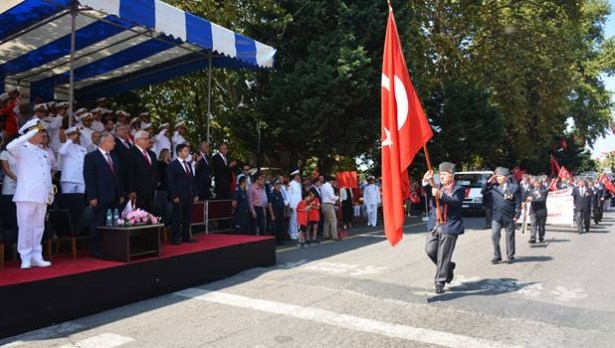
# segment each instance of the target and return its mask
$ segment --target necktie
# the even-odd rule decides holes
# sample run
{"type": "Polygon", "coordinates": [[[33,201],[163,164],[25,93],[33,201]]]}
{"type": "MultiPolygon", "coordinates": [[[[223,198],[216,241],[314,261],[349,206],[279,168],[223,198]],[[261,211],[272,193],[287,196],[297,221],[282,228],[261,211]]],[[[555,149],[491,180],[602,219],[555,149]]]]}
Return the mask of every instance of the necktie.
{"type": "Polygon", "coordinates": [[[225,155],[222,155],[222,157],[225,163],[225,165],[228,165],[227,159],[226,159],[225,155]]]}
{"type": "Polygon", "coordinates": [[[106,153],[105,154],[107,161],[108,164],[112,172],[115,172],[113,162],[111,157],[109,153],[108,152],[106,153]]]}
{"type": "Polygon", "coordinates": [[[189,175],[191,175],[191,172],[188,165],[186,161],[183,161],[184,166],[186,174],[189,175]]]}
{"type": "Polygon", "coordinates": [[[144,149],[142,152],[146,159],[146,160],[150,166],[152,165],[150,157],[146,151],[144,149]]]}

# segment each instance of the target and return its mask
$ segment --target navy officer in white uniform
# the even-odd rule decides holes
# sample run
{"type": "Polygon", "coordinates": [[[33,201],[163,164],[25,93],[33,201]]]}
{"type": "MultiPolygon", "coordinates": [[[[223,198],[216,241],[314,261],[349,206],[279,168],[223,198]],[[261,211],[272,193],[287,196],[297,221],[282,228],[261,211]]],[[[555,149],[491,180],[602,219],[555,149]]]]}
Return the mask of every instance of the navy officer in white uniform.
{"type": "Polygon", "coordinates": [[[7,150],[16,158],[17,166],[17,185],[13,200],[16,204],[16,208],[18,228],[18,251],[22,260],[21,269],[28,269],[32,267],[49,267],[51,263],[43,259],[41,241],[44,233],[47,208],[52,190],[51,169],[48,152],[40,147],[45,134],[45,127],[40,119],[36,118],[27,122],[18,132],[22,135],[7,145],[7,150]]]}
{"type": "Polygon", "coordinates": [[[65,130],[68,140],[59,148],[59,153],[62,165],[60,182],[62,191],[65,194],[73,194],[77,193],[81,194],[85,194],[85,184],[83,172],[85,155],[88,153],[85,147],[81,146],[80,139],[80,127],[75,126],[65,130]]]}

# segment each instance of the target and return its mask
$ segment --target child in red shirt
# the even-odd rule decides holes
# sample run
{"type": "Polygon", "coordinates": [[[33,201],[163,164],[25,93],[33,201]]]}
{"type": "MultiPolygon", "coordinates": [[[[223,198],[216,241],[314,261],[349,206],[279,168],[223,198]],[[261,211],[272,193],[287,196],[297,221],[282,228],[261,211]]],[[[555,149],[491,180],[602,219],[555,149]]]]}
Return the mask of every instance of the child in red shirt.
{"type": "Polygon", "coordinates": [[[321,243],[317,240],[318,226],[320,218],[320,208],[321,208],[319,200],[317,197],[314,197],[312,201],[312,207],[308,213],[308,234],[311,230],[311,239],[308,240],[308,243],[320,244],[321,243]]]}
{"type": "Polygon", "coordinates": [[[309,192],[305,195],[302,201],[300,201],[296,207],[297,215],[297,222],[299,226],[299,230],[298,243],[301,248],[305,247],[306,234],[308,230],[308,212],[312,207],[313,193],[309,192]]]}

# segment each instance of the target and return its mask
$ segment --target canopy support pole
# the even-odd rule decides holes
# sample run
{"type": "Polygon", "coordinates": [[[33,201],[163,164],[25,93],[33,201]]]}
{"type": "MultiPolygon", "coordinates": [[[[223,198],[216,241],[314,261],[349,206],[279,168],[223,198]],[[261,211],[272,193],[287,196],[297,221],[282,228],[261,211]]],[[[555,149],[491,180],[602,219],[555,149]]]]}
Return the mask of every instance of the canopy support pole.
{"type": "MultiPolygon", "coordinates": [[[[212,80],[212,56],[213,52],[210,51],[208,57],[208,80],[207,103],[207,136],[206,134],[207,143],[210,144],[210,125],[212,116],[211,113],[211,98],[212,92],[211,88],[212,80]]],[[[205,226],[205,232],[207,236],[209,233],[209,200],[205,200],[205,219],[206,217],[205,226]]]]}
{"type": "Polygon", "coordinates": [[[78,13],[78,6],[79,6],[77,1],[73,1],[71,7],[70,14],[71,12],[71,36],[70,61],[69,90],[69,103],[68,107],[69,127],[72,127],[73,119],[74,97],[74,66],[76,43],[76,17],[78,13]]]}

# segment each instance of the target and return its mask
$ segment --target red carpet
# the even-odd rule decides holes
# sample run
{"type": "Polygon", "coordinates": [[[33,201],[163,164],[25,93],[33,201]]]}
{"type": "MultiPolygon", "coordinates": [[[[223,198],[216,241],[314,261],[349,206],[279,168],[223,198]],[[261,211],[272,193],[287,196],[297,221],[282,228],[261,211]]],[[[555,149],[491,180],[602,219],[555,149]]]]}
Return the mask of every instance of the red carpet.
{"type": "MultiPolygon", "coordinates": [[[[27,270],[19,270],[20,262],[9,262],[5,264],[5,268],[0,271],[0,287],[10,285],[30,282],[82,273],[125,265],[123,262],[106,261],[93,258],[85,253],[77,259],[73,259],[68,255],[56,255],[53,260],[53,266],[46,268],[34,268],[27,270]]],[[[181,245],[166,244],[162,245],[161,256],[157,258],[148,257],[131,262],[145,262],[160,259],[169,258],[178,255],[187,254],[253,242],[273,238],[268,236],[228,235],[211,234],[209,235],[196,235],[197,243],[185,243],[181,245]]]]}

